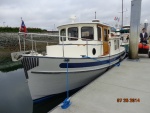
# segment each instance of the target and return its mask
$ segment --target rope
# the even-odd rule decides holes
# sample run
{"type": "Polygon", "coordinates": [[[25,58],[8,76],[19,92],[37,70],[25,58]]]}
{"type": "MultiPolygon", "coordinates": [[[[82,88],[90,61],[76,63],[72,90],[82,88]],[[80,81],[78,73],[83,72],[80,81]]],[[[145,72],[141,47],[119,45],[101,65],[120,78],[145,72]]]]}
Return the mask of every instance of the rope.
{"type": "Polygon", "coordinates": [[[64,59],[64,60],[66,63],[66,90],[67,94],[66,92],[67,96],[67,97],[63,102],[61,106],[62,109],[67,109],[71,104],[69,97],[69,85],[68,72],[68,65],[69,59],[64,59]]]}
{"type": "Polygon", "coordinates": [[[66,62],[67,66],[66,77],[66,86],[67,94],[67,98],[69,98],[69,85],[68,72],[68,61],[69,59],[66,61],[67,63],[66,62]]]}

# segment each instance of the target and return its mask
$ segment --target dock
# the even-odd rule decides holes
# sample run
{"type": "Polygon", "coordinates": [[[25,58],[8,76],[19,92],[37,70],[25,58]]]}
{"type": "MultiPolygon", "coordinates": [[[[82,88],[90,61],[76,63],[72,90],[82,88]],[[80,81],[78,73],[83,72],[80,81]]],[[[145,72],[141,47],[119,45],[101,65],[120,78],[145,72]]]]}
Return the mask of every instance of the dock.
{"type": "Polygon", "coordinates": [[[120,66],[116,66],[111,69],[95,80],[75,94],[70,99],[71,103],[70,107],[66,109],[62,109],[60,105],[59,105],[47,113],[149,113],[150,111],[150,60],[147,55],[139,55],[139,60],[135,60],[125,59],[125,60],[121,62],[120,66]]]}

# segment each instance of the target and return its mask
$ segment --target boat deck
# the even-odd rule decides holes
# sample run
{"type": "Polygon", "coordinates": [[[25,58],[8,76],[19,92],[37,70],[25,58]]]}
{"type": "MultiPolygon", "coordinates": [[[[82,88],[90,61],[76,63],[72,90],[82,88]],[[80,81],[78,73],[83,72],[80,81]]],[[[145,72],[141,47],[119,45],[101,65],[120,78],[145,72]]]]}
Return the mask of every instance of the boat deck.
{"type": "Polygon", "coordinates": [[[123,61],[119,67],[116,66],[104,74],[84,88],[75,94],[71,97],[71,106],[67,109],[62,109],[59,104],[56,108],[55,108],[48,113],[149,113],[150,111],[150,60],[147,55],[140,55],[140,59],[138,61],[126,59],[123,61]]]}

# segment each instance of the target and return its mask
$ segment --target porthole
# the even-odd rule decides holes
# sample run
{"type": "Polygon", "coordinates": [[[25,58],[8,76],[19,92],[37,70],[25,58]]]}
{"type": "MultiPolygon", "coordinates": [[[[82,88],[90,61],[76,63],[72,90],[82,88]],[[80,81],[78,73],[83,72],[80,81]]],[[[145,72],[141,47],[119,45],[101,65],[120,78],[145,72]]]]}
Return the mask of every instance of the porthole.
{"type": "Polygon", "coordinates": [[[93,55],[97,54],[96,53],[96,49],[94,47],[92,51],[93,55]]]}

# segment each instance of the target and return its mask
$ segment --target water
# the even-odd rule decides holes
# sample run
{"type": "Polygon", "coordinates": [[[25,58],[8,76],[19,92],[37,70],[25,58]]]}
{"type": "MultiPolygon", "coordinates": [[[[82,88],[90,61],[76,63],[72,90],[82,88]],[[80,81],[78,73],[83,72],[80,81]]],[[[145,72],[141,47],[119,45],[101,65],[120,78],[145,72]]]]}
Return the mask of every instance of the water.
{"type": "MultiPolygon", "coordinates": [[[[11,52],[18,51],[11,47],[3,48],[2,49],[0,44],[0,86],[1,84],[0,89],[0,113],[11,112],[6,109],[14,108],[13,107],[15,102],[17,103],[18,107],[17,109],[22,109],[22,111],[26,111],[22,108],[27,108],[30,106],[23,106],[24,102],[21,106],[17,101],[19,101],[23,98],[19,96],[21,95],[25,95],[26,96],[24,100],[28,100],[26,95],[25,94],[29,95],[30,96],[29,98],[31,101],[31,97],[29,89],[27,82],[23,82],[26,81],[26,80],[23,67],[21,63],[22,62],[13,62],[11,59],[11,55],[10,57],[11,52]],[[25,89],[24,93],[22,90],[25,89]],[[12,97],[14,96],[15,98],[12,97]],[[20,90],[21,89],[21,92],[20,90]]],[[[33,104],[33,113],[46,113],[62,102],[66,97],[66,93],[61,94],[57,95],[56,95],[50,98],[48,98],[41,102],[37,102],[33,104]]],[[[71,95],[80,89],[76,89],[78,90],[71,91],[70,94],[71,95]]],[[[43,49],[38,49],[41,50],[43,49]]]]}
{"type": "MultiPolygon", "coordinates": [[[[52,97],[48,98],[45,100],[39,103],[34,103],[33,109],[33,113],[46,113],[51,110],[65,100],[67,95],[65,94],[67,93],[62,93],[57,95],[56,95],[52,97]]],[[[77,88],[79,89],[76,89],[72,91],[69,92],[69,96],[71,96],[81,89],[82,88],[77,88]]]]}
{"type": "MultiPolygon", "coordinates": [[[[13,79],[15,79],[15,80],[18,79],[17,77],[20,76],[25,79],[24,69],[22,67],[21,63],[20,62],[13,62],[8,60],[5,63],[0,63],[0,66],[1,68],[0,68],[0,75],[1,77],[7,77],[8,80],[4,79],[9,82],[10,80],[8,77],[13,76],[13,79]],[[16,77],[16,79],[14,77],[16,77]]],[[[64,93],[47,98],[45,100],[42,100],[42,101],[36,101],[36,102],[34,102],[34,104],[33,104],[33,113],[46,113],[52,109],[59,104],[66,98],[66,93],[64,93]]],[[[20,86],[16,85],[15,87],[14,86],[12,87],[13,89],[10,90],[14,90],[15,89],[15,90],[18,89],[17,93],[22,93],[19,91],[20,88],[19,88],[20,86]]],[[[77,92],[79,89],[76,89],[76,90],[70,92],[70,95],[73,95],[75,92],[77,92]]],[[[16,81],[11,81],[11,82],[16,82],[16,81]]],[[[10,84],[7,84],[9,86],[10,84]]],[[[17,81],[18,83],[19,81],[17,81]]],[[[14,84],[14,83],[11,83],[14,84]]],[[[6,100],[3,100],[6,101],[6,100]]],[[[4,62],[4,61],[3,62],[4,62]]],[[[12,79],[11,79],[12,80],[12,79]]],[[[28,86],[28,85],[27,85],[28,86]]],[[[29,88],[28,88],[29,89],[29,88]]],[[[9,90],[9,89],[8,89],[9,90]]],[[[11,106],[11,105],[10,105],[11,106]]],[[[23,107],[23,106],[22,107],[23,107]]]]}

